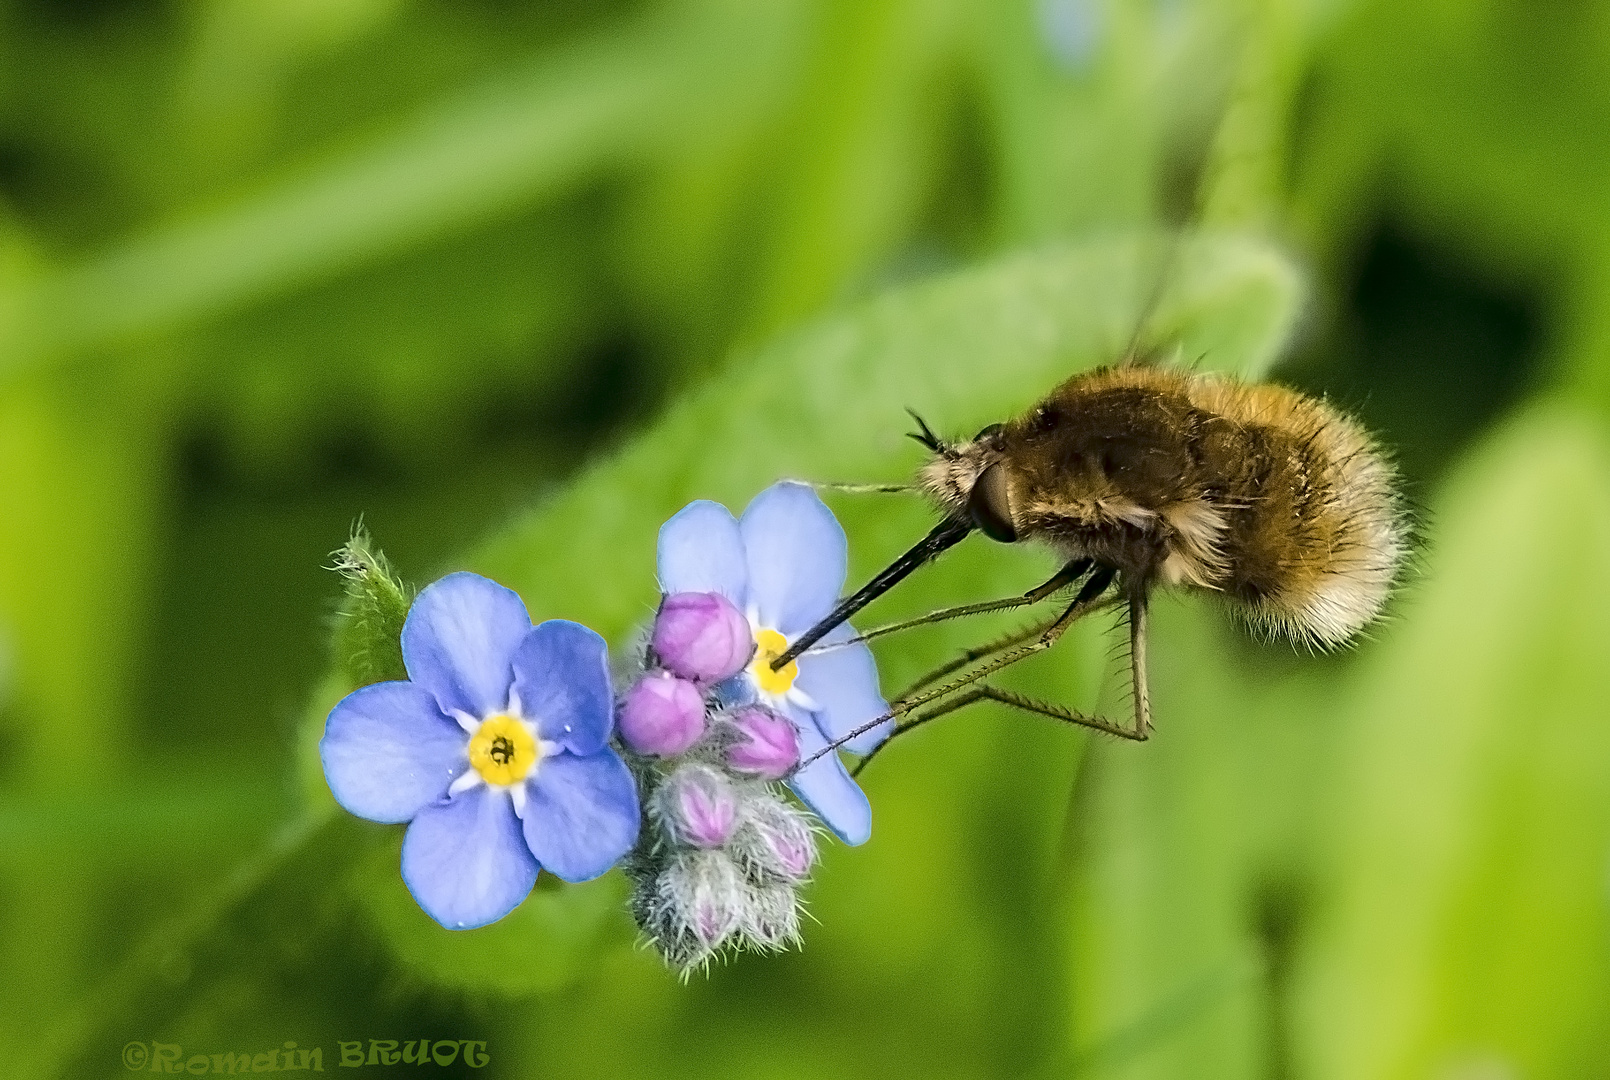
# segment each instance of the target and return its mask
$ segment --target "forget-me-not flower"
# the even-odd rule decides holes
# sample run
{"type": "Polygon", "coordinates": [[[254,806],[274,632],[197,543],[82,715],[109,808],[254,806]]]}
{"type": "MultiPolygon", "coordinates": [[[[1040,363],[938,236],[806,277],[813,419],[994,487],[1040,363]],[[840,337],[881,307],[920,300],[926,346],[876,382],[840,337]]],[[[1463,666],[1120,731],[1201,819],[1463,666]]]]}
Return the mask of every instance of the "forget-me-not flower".
{"type": "MultiPolygon", "coordinates": [[[[887,712],[871,652],[864,644],[844,645],[855,632],[845,623],[821,641],[841,648],[807,653],[777,672],[769,664],[836,604],[847,574],[847,541],[842,527],[809,485],[783,481],[758,494],[737,521],[721,504],[702,500],[691,503],[663,525],[658,539],[658,577],[663,593],[719,592],[748,617],[757,648],[747,668],[720,688],[728,702],[757,701],[788,717],[799,730],[799,755],[805,759],[867,721],[887,712]]],[[[863,844],[870,836],[870,805],[835,753],[827,754],[792,776],[790,786],[833,831],[848,844],[863,844]]],[[[852,752],[867,753],[889,734],[886,723],[845,745],[852,752]]]]}
{"type": "Polygon", "coordinates": [[[613,700],[605,643],[598,633],[563,619],[533,624],[521,599],[513,591],[479,575],[456,572],[430,585],[414,600],[400,635],[407,680],[367,685],[344,698],[330,714],[319,752],[335,800],[359,817],[385,823],[409,823],[401,854],[401,875],[422,909],[446,928],[481,927],[509,913],[531,892],[540,867],[569,882],[588,880],[605,872],[633,846],[639,830],[640,811],[635,780],[608,742],[612,728],[613,700]]]}

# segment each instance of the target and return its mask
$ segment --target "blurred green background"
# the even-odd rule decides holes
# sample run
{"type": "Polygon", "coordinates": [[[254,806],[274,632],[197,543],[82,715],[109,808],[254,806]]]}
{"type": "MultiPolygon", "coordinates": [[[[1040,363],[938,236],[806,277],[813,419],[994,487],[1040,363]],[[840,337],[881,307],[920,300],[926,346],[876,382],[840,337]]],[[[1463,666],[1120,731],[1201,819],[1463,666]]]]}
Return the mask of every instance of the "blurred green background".
{"type": "MultiPolygon", "coordinates": [[[[338,1040],[484,1039],[490,1066],[409,1067],[411,1076],[1524,1078],[1610,1076],[1610,6],[1588,0],[168,0],[2,0],[0,15],[0,1058],[17,1077],[123,1076],[125,1044],[163,1042],[200,1054],[321,1046],[333,1071],[338,1040]],[[535,616],[580,618],[622,645],[652,610],[654,528],[689,497],[741,504],[773,478],[899,480],[918,462],[902,407],[958,435],[1022,408],[1069,371],[1116,357],[1139,323],[1147,340],[1195,361],[1320,392],[1364,418],[1396,455],[1421,526],[1421,555],[1390,615],[1356,650],[1318,658],[1250,640],[1208,601],[1160,602],[1153,656],[1158,736],[1131,747],[983,707],[914,734],[868,769],[873,841],[825,853],[802,953],[742,959],[682,986],[633,940],[619,877],[538,891],[496,927],[452,935],[415,909],[395,872],[400,833],[332,812],[313,746],[341,685],[327,645],[340,583],[320,567],[360,515],[407,578],[472,567],[520,589],[535,616]]],[[[1035,584],[1043,556],[969,543],[870,612],[878,620],[1035,584]]],[[[837,496],[857,583],[923,532],[928,511],[897,498],[837,496]]],[[[1098,626],[1016,681],[1086,707],[1114,693],[1098,626]]],[[[950,624],[880,647],[886,690],[1000,626],[950,624]]]]}

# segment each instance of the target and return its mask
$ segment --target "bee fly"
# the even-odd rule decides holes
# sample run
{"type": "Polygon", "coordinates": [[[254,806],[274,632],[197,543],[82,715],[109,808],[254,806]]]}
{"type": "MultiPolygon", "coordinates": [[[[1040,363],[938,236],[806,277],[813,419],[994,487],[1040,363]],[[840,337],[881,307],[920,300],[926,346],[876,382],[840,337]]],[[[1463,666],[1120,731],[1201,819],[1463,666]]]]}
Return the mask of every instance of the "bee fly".
{"type": "Polygon", "coordinates": [[[922,679],[880,716],[834,745],[894,718],[897,734],[978,700],[990,700],[1140,742],[1151,733],[1146,667],[1147,603],[1152,590],[1163,585],[1205,590],[1218,595],[1256,629],[1322,650],[1346,642],[1379,614],[1406,553],[1406,527],[1389,465],[1362,427],[1323,402],[1275,385],[1248,385],[1226,376],[1128,362],[1076,374],[1015,420],[988,426],[967,442],[945,442],[916,417],[921,431],[913,436],[932,453],[912,485],[926,493],[944,516],[929,534],[795,641],[772,665],[786,665],[875,598],[975,530],[1000,543],[1039,542],[1049,545],[1065,563],[1050,580],[1018,597],[946,609],[866,633],[857,641],[947,618],[1032,605],[1078,586],[1070,602],[1056,615],[965,654],[922,679]],[[985,678],[1052,645],[1080,616],[1117,604],[1126,610],[1134,713],[1128,726],[992,686],[985,678]],[[936,687],[933,683],[986,657],[983,663],[936,687]]]}

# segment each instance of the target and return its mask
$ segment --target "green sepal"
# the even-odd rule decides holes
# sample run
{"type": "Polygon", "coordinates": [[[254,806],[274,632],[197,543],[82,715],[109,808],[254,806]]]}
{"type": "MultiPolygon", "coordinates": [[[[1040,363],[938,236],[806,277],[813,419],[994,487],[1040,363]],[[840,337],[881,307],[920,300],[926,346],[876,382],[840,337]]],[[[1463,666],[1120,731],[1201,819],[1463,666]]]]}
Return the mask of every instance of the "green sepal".
{"type": "Polygon", "coordinates": [[[367,531],[360,524],[346,544],[333,554],[331,568],[345,579],[344,592],[332,640],[336,662],[352,687],[383,681],[407,679],[400,644],[401,631],[415,591],[399,579],[367,531]]]}

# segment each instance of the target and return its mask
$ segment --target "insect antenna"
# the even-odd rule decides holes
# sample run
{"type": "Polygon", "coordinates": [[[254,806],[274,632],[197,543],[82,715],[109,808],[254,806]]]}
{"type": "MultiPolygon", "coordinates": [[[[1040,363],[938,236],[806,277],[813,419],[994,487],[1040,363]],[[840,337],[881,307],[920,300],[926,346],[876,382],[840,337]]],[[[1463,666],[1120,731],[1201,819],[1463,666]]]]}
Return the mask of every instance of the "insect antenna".
{"type": "Polygon", "coordinates": [[[908,406],[906,410],[919,426],[921,432],[907,433],[907,437],[911,438],[933,452],[949,457],[951,453],[949,445],[933,433],[922,417],[908,406]]]}
{"type": "Polygon", "coordinates": [[[966,537],[974,528],[973,522],[958,518],[947,518],[934,528],[918,543],[898,558],[852,596],[843,600],[821,620],[799,638],[780,656],[773,661],[772,668],[778,670],[791,663],[828,633],[914,571],[966,537]]]}

